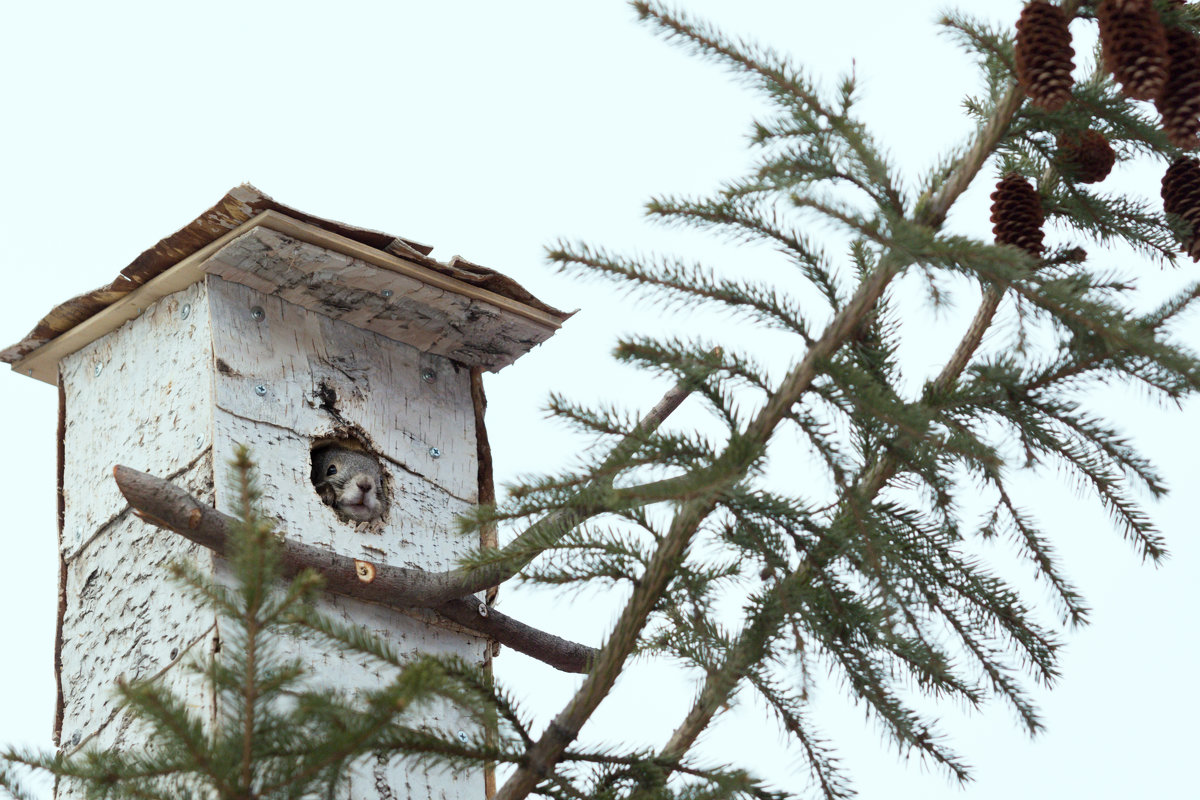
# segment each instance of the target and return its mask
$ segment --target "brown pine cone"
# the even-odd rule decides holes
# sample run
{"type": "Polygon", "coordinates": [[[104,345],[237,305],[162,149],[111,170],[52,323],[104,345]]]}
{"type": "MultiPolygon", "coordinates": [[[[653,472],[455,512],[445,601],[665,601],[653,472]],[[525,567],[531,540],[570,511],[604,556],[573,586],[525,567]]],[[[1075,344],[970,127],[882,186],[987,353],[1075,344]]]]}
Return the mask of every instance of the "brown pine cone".
{"type": "Polygon", "coordinates": [[[991,218],[996,243],[1014,245],[1035,256],[1039,256],[1043,250],[1043,232],[1041,227],[1044,219],[1040,196],[1030,183],[1017,173],[1010,173],[1001,179],[992,195],[991,218]]]}
{"type": "Polygon", "coordinates": [[[1094,130],[1060,133],[1057,142],[1059,159],[1071,171],[1071,177],[1082,183],[1095,183],[1101,181],[1108,176],[1115,162],[1115,153],[1103,134],[1094,130]]]}
{"type": "Polygon", "coordinates": [[[1192,149],[1200,146],[1200,85],[1200,41],[1195,34],[1181,28],[1169,28],[1166,32],[1170,68],[1160,96],[1156,100],[1156,105],[1162,118],[1164,132],[1171,143],[1178,147],[1192,149]]]}
{"type": "Polygon", "coordinates": [[[1190,158],[1180,157],[1167,170],[1162,180],[1161,192],[1167,214],[1177,216],[1187,223],[1190,232],[1185,243],[1188,254],[1196,261],[1200,261],[1200,239],[1197,235],[1200,230],[1200,163],[1190,158]]]}
{"type": "Polygon", "coordinates": [[[1073,51],[1067,19],[1061,8],[1044,0],[1035,0],[1024,7],[1016,26],[1017,31],[1015,55],[1017,75],[1022,88],[1034,104],[1049,111],[1060,110],[1070,97],[1073,80],[1071,75],[1073,51]]]}
{"type": "Polygon", "coordinates": [[[1100,0],[1096,12],[1105,67],[1111,72],[1125,94],[1133,99],[1150,100],[1158,96],[1165,81],[1168,68],[1166,35],[1157,10],[1149,0],[1100,0]]]}
{"type": "MultiPolygon", "coordinates": [[[[1152,0],[1112,0],[1111,6],[1117,11],[1126,13],[1139,11],[1151,4],[1152,0]]],[[[1174,2],[1179,0],[1171,0],[1174,2]]]]}

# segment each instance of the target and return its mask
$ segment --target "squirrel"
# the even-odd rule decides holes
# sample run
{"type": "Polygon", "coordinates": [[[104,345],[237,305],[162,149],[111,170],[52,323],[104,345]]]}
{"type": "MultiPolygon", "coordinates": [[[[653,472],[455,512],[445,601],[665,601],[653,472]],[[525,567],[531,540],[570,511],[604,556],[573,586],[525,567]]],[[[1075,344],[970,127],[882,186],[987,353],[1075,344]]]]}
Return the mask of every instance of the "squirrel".
{"type": "Polygon", "coordinates": [[[370,521],[382,516],[384,509],[381,499],[382,473],[379,461],[366,453],[332,444],[313,451],[311,480],[323,502],[332,507],[341,515],[359,521],[370,521]]]}

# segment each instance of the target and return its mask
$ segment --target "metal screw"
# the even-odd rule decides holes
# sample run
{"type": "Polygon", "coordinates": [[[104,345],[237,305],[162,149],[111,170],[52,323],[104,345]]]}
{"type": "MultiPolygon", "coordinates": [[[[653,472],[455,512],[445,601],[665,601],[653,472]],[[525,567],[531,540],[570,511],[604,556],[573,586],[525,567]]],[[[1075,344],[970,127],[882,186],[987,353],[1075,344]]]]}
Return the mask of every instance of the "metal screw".
{"type": "Polygon", "coordinates": [[[104,364],[97,362],[94,367],[94,376],[99,377],[103,370],[104,364]]]}
{"type": "Polygon", "coordinates": [[[488,617],[488,606],[484,603],[480,603],[478,607],[478,611],[481,617],[488,617]]]}
{"type": "Polygon", "coordinates": [[[421,373],[421,379],[428,384],[433,384],[437,379],[437,373],[432,369],[424,369],[421,373]]]}
{"type": "Polygon", "coordinates": [[[392,289],[384,289],[381,293],[382,297],[386,299],[392,297],[394,293],[392,289]]]}
{"type": "Polygon", "coordinates": [[[33,371],[31,368],[26,370],[27,371],[27,375],[31,376],[33,375],[33,371]]]}
{"type": "Polygon", "coordinates": [[[191,304],[184,304],[181,309],[181,318],[185,320],[190,316],[191,310],[191,304]]]}
{"type": "Polygon", "coordinates": [[[434,458],[440,458],[442,454],[439,448],[435,447],[431,447],[429,450],[429,455],[434,458]]]}
{"type": "Polygon", "coordinates": [[[250,311],[250,315],[253,320],[260,323],[265,317],[265,310],[260,306],[253,306],[250,311]]]}
{"type": "Polygon", "coordinates": [[[267,395],[267,387],[263,384],[260,383],[255,386],[255,392],[259,397],[267,395]]]}
{"type": "Polygon", "coordinates": [[[82,526],[77,526],[75,530],[75,539],[77,543],[81,542],[83,534],[83,530],[82,526]]]}
{"type": "Polygon", "coordinates": [[[465,743],[468,741],[468,737],[465,731],[459,730],[457,733],[457,737],[461,742],[465,743]]]}
{"type": "Polygon", "coordinates": [[[171,661],[175,660],[178,656],[179,652],[178,648],[172,648],[170,652],[170,656],[169,657],[171,661]]]}
{"type": "Polygon", "coordinates": [[[204,443],[204,437],[199,435],[195,439],[195,444],[196,448],[201,448],[204,443]]]}
{"type": "Polygon", "coordinates": [[[70,741],[72,745],[76,745],[80,742],[81,736],[81,732],[75,732],[72,737],[70,741]]]}

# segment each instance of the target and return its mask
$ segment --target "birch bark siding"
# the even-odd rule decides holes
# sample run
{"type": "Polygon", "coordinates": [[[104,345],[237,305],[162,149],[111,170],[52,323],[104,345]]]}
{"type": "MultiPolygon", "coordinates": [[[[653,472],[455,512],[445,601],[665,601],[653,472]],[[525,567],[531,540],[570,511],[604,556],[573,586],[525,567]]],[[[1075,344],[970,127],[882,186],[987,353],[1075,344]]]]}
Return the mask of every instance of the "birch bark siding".
{"type": "MultiPolygon", "coordinates": [[[[188,652],[210,647],[214,620],[178,598],[165,577],[167,564],[184,559],[211,564],[209,553],[179,538],[162,536],[131,515],[111,479],[111,468],[118,459],[129,459],[176,481],[201,497],[213,497],[211,454],[211,340],[206,287],[198,284],[165,299],[119,329],[64,359],[59,367],[65,402],[63,457],[64,515],[60,549],[66,565],[61,643],[62,725],[59,742],[67,750],[89,742],[105,748],[131,743],[128,720],[119,715],[112,694],[117,679],[153,676],[188,652]]],[[[212,702],[194,682],[181,684],[194,707],[208,708],[212,702]]],[[[187,681],[183,672],[171,673],[170,682],[187,681]]]]}
{"type": "MultiPolygon", "coordinates": [[[[229,512],[232,501],[225,466],[235,443],[248,444],[259,467],[264,509],[290,537],[368,561],[444,570],[477,544],[477,537],[458,534],[454,519],[477,501],[478,483],[474,412],[468,367],[210,274],[205,281],[163,298],[136,319],[62,360],[65,405],[63,553],[67,563],[61,656],[64,712],[62,744],[67,750],[90,739],[108,748],[144,744],[107,694],[117,679],[152,676],[189,653],[209,656],[220,633],[211,614],[199,612],[165,575],[169,562],[190,558],[222,574],[220,562],[184,540],[155,529],[130,514],[111,479],[112,466],[119,462],[166,477],[229,512]],[[316,494],[309,477],[313,441],[350,435],[382,459],[389,507],[384,519],[355,525],[341,520],[316,494]]],[[[401,652],[451,653],[476,664],[484,664],[489,643],[482,637],[435,627],[401,613],[344,598],[325,599],[325,611],[388,639],[401,652]]],[[[483,798],[484,772],[450,774],[373,761],[355,771],[347,798],[483,798]]],[[[354,688],[374,686],[387,678],[373,666],[298,636],[294,651],[311,669],[313,683],[354,688]]],[[[430,710],[424,723],[452,732],[472,730],[449,707],[430,710]]],[[[194,685],[183,685],[190,702],[212,717],[214,701],[194,685]]],[[[185,680],[181,671],[168,673],[168,681],[185,680]]]]}

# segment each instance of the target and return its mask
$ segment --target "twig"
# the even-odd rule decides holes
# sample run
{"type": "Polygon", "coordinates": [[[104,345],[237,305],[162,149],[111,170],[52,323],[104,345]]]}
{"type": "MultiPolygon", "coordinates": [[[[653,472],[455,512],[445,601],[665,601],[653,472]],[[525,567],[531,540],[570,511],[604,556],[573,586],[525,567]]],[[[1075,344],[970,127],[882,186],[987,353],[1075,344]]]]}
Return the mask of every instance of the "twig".
{"type": "MultiPolygon", "coordinates": [[[[462,597],[501,583],[513,577],[545,549],[549,533],[555,541],[592,516],[606,509],[600,507],[593,509],[564,509],[551,512],[533,524],[500,551],[499,558],[485,565],[468,569],[459,569],[439,574],[437,587],[428,589],[427,599],[431,602],[442,602],[457,597],[462,597]],[[527,544],[532,541],[543,542],[540,546],[531,550],[527,544]]],[[[711,369],[690,378],[684,378],[664,394],[660,400],[616,446],[597,470],[602,475],[621,463],[636,447],[641,438],[657,429],[711,373],[711,369]]],[[[592,489],[612,487],[612,480],[611,476],[579,489],[579,495],[592,489]]]]}
{"type": "MultiPolygon", "coordinates": [[[[563,671],[585,673],[596,651],[592,648],[540,631],[503,614],[473,598],[458,597],[436,604],[424,602],[420,587],[441,586],[447,574],[371,563],[368,572],[374,575],[366,582],[360,571],[367,562],[284,538],[279,544],[281,571],[285,577],[291,577],[306,569],[311,569],[324,576],[326,589],[333,593],[404,611],[416,607],[428,608],[462,626],[486,635],[504,644],[563,671]]],[[[119,488],[138,516],[150,523],[183,536],[193,542],[221,554],[225,553],[235,519],[204,504],[186,491],[152,475],[118,465],[113,470],[119,488]]]]}

